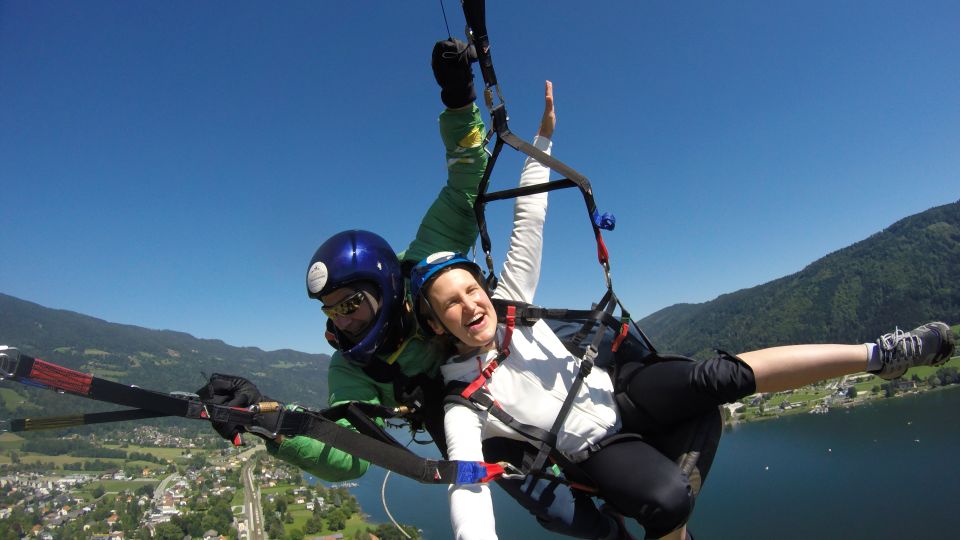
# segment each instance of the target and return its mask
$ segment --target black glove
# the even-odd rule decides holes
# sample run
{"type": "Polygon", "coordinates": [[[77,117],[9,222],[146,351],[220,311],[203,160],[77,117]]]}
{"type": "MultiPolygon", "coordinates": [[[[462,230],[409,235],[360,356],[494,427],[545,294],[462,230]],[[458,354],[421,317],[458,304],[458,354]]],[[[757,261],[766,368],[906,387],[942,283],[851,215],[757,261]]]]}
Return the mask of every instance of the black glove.
{"type": "MultiPolygon", "coordinates": [[[[232,407],[246,407],[261,402],[264,398],[256,386],[245,378],[221,374],[213,374],[207,384],[196,392],[201,400],[208,403],[232,407]]],[[[220,436],[232,443],[237,444],[239,434],[245,431],[242,425],[229,422],[210,422],[220,436]]]]}
{"type": "Polygon", "coordinates": [[[441,99],[448,108],[461,108],[476,100],[471,62],[477,61],[476,51],[473,45],[468,45],[459,40],[451,38],[443,41],[438,41],[433,48],[431,65],[436,80],[441,88],[441,99]]]}

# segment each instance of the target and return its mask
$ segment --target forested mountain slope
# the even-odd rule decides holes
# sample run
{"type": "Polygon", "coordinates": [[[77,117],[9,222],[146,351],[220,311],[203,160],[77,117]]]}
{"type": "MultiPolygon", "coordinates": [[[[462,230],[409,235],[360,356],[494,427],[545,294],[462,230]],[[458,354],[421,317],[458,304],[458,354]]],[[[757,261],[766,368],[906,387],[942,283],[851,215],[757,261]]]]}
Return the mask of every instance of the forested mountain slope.
{"type": "Polygon", "coordinates": [[[861,342],[874,340],[880,333],[890,331],[896,325],[908,330],[923,322],[940,319],[952,324],[960,323],[960,205],[958,201],[905,218],[864,240],[821,258],[799,272],[759,286],[734,292],[700,304],[678,304],[659,311],[638,322],[658,349],[699,356],[707,355],[715,348],[736,352],[781,344],[829,342],[861,342]]]}

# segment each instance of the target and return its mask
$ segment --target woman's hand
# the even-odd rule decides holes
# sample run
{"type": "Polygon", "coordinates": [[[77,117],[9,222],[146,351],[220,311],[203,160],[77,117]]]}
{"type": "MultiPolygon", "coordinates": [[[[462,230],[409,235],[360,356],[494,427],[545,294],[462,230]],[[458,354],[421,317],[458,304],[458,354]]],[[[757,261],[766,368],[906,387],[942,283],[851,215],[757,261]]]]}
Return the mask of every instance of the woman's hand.
{"type": "Polygon", "coordinates": [[[552,81],[545,81],[545,106],[538,133],[538,135],[543,136],[548,138],[552,138],[556,122],[556,116],[554,108],[554,103],[552,85],[552,81]]]}

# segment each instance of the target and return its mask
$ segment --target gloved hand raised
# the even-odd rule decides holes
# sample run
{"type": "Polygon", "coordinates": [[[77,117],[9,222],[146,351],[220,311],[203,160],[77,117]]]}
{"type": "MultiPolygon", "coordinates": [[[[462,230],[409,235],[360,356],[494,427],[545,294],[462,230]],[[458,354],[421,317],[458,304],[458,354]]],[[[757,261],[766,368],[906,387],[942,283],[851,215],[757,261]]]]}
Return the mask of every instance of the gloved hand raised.
{"type": "Polygon", "coordinates": [[[433,49],[431,65],[435,78],[441,89],[441,99],[448,108],[461,108],[476,100],[471,63],[478,60],[474,46],[453,38],[445,40],[437,41],[433,49]]]}
{"type": "MultiPolygon", "coordinates": [[[[247,407],[265,400],[256,386],[245,378],[221,374],[213,374],[207,384],[196,392],[202,401],[218,405],[233,407],[247,407]]],[[[238,435],[246,430],[241,425],[228,422],[210,422],[214,428],[221,437],[235,444],[239,442],[238,435]]]]}

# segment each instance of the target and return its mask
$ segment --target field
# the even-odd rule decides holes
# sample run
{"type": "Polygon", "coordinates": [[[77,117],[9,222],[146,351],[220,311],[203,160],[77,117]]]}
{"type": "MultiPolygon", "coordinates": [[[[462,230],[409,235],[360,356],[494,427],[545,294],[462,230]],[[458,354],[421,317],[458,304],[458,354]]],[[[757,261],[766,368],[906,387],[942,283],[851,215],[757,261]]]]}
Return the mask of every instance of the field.
{"type": "Polygon", "coordinates": [[[103,445],[104,448],[113,449],[119,449],[129,453],[134,452],[152,455],[163,460],[172,460],[176,462],[185,461],[184,455],[203,451],[196,449],[187,449],[175,447],[146,447],[134,445],[129,445],[122,448],[118,445],[108,445],[103,445]]]}
{"type": "Polygon", "coordinates": [[[16,434],[7,432],[8,433],[0,433],[0,450],[19,450],[23,443],[24,439],[16,434]]]}
{"type": "MultiPolygon", "coordinates": [[[[325,535],[339,533],[343,534],[344,538],[350,538],[354,536],[355,532],[362,532],[369,528],[375,528],[375,525],[365,521],[362,513],[354,514],[347,520],[345,529],[341,531],[330,531],[325,529],[316,534],[325,535]]],[[[284,526],[287,531],[294,529],[298,529],[302,531],[305,524],[312,515],[312,511],[306,509],[306,504],[296,504],[290,503],[287,508],[288,513],[293,516],[294,520],[292,524],[284,523],[284,526]]],[[[267,500],[267,496],[271,494],[276,495],[282,495],[295,486],[289,485],[281,485],[262,489],[262,501],[265,511],[268,505],[267,500]]],[[[236,504],[242,504],[242,499],[241,502],[236,504]]]]}
{"type": "MultiPolygon", "coordinates": [[[[344,538],[352,538],[357,531],[362,532],[369,528],[373,528],[373,525],[364,521],[362,514],[353,514],[346,522],[346,526],[344,530],[340,531],[331,531],[324,529],[316,534],[323,535],[328,535],[338,533],[343,534],[344,538]]],[[[312,511],[306,510],[305,505],[292,504],[288,506],[288,511],[293,517],[295,521],[291,524],[284,524],[286,530],[297,529],[302,531],[306,522],[312,515],[312,511]]]]}
{"type": "Polygon", "coordinates": [[[0,388],[0,401],[5,409],[12,411],[19,407],[26,409],[35,409],[40,407],[23,399],[25,398],[11,389],[12,388],[0,388]]]}

